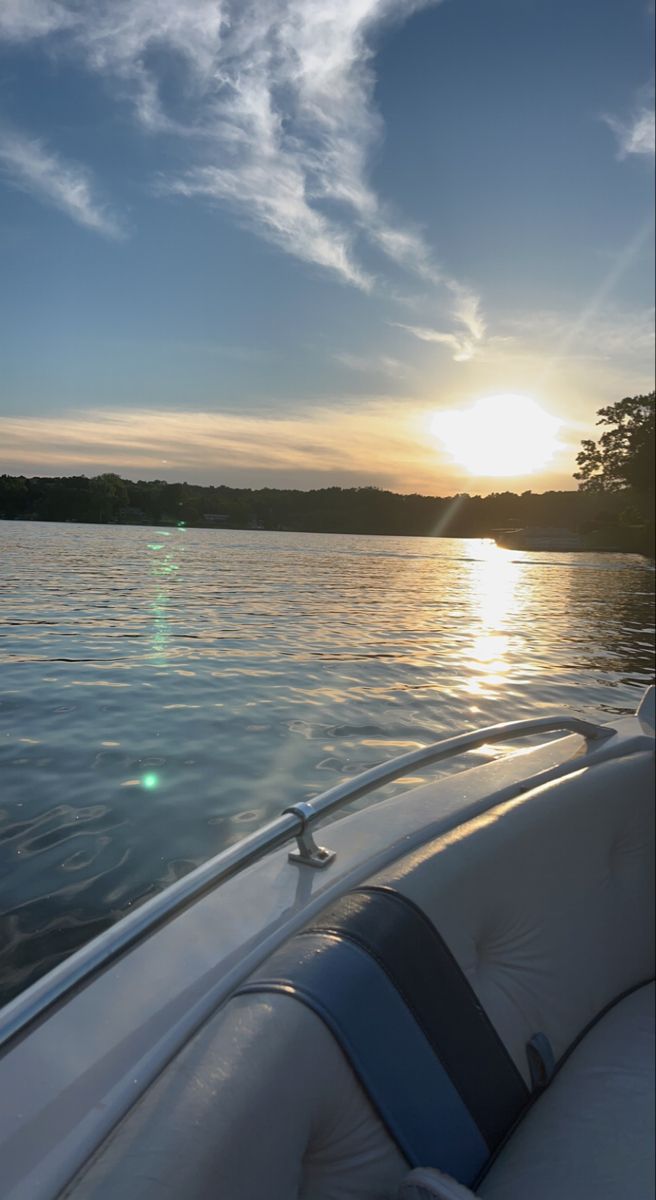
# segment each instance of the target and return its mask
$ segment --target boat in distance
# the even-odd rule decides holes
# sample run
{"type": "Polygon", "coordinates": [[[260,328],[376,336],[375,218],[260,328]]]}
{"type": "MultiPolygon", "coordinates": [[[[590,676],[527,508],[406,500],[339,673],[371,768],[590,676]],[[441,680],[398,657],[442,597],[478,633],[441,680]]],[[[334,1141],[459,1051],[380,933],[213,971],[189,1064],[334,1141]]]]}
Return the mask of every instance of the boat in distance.
{"type": "Polygon", "coordinates": [[[649,688],[635,714],[602,724],[561,712],[466,732],[400,756],[284,811],[275,820],[197,868],[92,940],[0,1010],[0,1195],[3,1200],[207,1200],[465,1200],[652,1200],[654,1172],[654,688],[649,688]],[[389,782],[481,747],[506,743],[515,751],[345,814],[342,807],[389,782]]]}
{"type": "Polygon", "coordinates": [[[528,527],[515,529],[499,530],[494,532],[494,539],[497,545],[503,548],[518,550],[570,551],[588,550],[593,549],[591,542],[584,535],[565,529],[542,527],[528,527]]]}

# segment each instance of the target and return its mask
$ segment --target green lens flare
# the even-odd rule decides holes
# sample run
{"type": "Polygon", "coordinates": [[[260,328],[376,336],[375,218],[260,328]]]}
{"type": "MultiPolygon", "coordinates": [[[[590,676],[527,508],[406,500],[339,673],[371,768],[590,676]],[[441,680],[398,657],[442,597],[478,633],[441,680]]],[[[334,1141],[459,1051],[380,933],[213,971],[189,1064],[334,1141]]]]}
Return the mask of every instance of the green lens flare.
{"type": "Polygon", "coordinates": [[[146,773],[142,778],[142,785],[145,789],[150,790],[156,788],[159,782],[158,777],[155,773],[146,773]]]}

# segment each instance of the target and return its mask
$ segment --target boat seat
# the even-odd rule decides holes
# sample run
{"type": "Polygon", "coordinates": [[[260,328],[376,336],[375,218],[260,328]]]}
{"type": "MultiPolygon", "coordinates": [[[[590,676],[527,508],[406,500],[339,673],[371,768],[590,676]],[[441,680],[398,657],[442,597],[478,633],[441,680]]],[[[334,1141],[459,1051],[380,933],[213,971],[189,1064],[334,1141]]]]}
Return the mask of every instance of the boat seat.
{"type": "Polygon", "coordinates": [[[621,999],[596,1023],[567,1058],[548,1088],[541,1094],[492,1163],[474,1193],[436,1169],[416,1169],[401,1184],[399,1200],[559,1200],[634,1200],[653,1196],[656,1189],[654,1075],[655,996],[653,982],[621,999]]]}
{"type": "Polygon", "coordinates": [[[477,1189],[483,1200],[637,1200],[655,1195],[654,1016],[654,983],[632,992],[612,1007],[581,1040],[505,1146],[477,1189]]]}
{"type": "Polygon", "coordinates": [[[365,882],[351,897],[365,897],[371,918],[363,934],[357,901],[351,914],[348,896],[274,954],[173,1060],[65,1194],[73,1200],[178,1200],[350,1200],[394,1200],[411,1166],[455,1171],[443,1161],[446,1089],[433,1069],[434,1103],[424,1102],[432,1082],[416,1075],[417,1054],[403,1077],[404,1060],[389,1019],[387,1043],[364,1063],[362,1047],[383,999],[390,1014],[394,1000],[411,1044],[413,1020],[434,1050],[442,1028],[449,1035],[436,1054],[464,1099],[465,1134],[476,1124],[489,1149],[482,1164],[478,1149],[458,1179],[489,1200],[652,1200],[653,1190],[644,1191],[651,1147],[643,1138],[648,1119],[640,1070],[643,1020],[654,974],[652,756],[639,753],[531,790],[425,845],[365,882]],[[563,1179],[576,1156],[579,1180],[595,1179],[594,1191],[563,1191],[553,1160],[557,1152],[563,1179]],[[610,1175],[604,1165],[614,1155],[606,1130],[623,1127],[624,1116],[631,1126],[610,1175]],[[338,973],[350,989],[351,1026],[340,1029],[338,973]],[[393,906],[430,926],[424,941],[405,920],[394,937],[393,906]],[[500,1129],[491,1129],[495,1088],[503,1075],[504,1114],[500,1129]],[[458,1018],[466,1009],[469,1033],[449,1063],[449,1045],[459,1037],[458,1018]],[[410,1125],[424,1122],[418,1140],[398,1103],[397,1080],[402,1080],[410,1125]],[[527,1055],[528,1044],[539,1047],[543,1077],[527,1055]],[[392,1068],[387,1083],[375,1069],[388,1057],[392,1068]],[[570,1055],[549,1084],[550,1056],[557,1062],[570,1055]],[[506,1144],[504,1139],[532,1097],[534,1101],[506,1144]],[[617,1191],[618,1171],[630,1185],[617,1191]],[[629,1172],[630,1153],[641,1161],[629,1172]],[[380,976],[373,992],[366,982],[380,976]]]}
{"type": "Polygon", "coordinates": [[[181,1051],[65,1193],[66,1200],[276,1200],[395,1200],[399,1183],[409,1166],[384,1128],[325,1023],[306,1006],[286,995],[246,995],[233,998],[181,1051]]]}

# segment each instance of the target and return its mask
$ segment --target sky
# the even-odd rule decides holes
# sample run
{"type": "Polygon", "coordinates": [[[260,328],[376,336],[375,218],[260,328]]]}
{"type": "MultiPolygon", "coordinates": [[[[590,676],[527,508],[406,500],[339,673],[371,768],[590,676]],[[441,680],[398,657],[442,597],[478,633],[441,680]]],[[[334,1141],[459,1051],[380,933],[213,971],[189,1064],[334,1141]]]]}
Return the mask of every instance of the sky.
{"type": "Polygon", "coordinates": [[[653,7],[641,0],[228,0],[0,0],[0,473],[93,475],[110,470],[127,476],[258,487],[376,486],[432,494],[574,487],[575,454],[601,406],[653,388],[653,7]],[[540,462],[520,444],[506,474],[489,473],[509,456],[482,452],[490,439],[512,439],[518,404],[544,453],[540,462]],[[456,420],[477,444],[477,454],[460,456],[441,432],[456,420]],[[481,423],[481,403],[494,396],[513,397],[510,407],[491,408],[481,423]],[[554,436],[544,441],[545,413],[554,436]]]}

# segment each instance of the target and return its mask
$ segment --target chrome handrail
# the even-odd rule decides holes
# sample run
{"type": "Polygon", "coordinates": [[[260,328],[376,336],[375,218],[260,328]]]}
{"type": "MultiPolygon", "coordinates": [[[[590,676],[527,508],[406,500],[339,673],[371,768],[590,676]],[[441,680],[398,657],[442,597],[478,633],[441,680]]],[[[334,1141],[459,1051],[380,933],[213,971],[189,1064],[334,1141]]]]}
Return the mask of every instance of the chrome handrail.
{"type": "Polygon", "coordinates": [[[298,851],[290,855],[290,860],[318,867],[326,866],[335,855],[314,844],[310,827],[320,816],[326,816],[348,801],[352,801],[407,774],[413,767],[434,765],[440,761],[491,744],[540,733],[565,732],[581,734],[588,742],[605,740],[617,731],[608,726],[594,724],[576,717],[558,716],[508,722],[454,736],[396,757],[327,790],[314,799],[290,806],[284,812],[297,814],[303,821],[303,830],[297,836],[298,851]]]}
{"type": "Polygon", "coordinates": [[[311,831],[315,823],[344,804],[395,780],[419,765],[426,766],[485,745],[539,733],[562,732],[580,734],[589,742],[602,742],[617,732],[609,726],[594,724],[572,716],[562,715],[503,723],[442,740],[392,759],[327,790],[311,800],[293,805],[256,831],[207,861],[121,919],[64,960],[11,1001],[0,1013],[0,1049],[76,989],[147,935],[234,874],[295,837],[299,850],[289,856],[293,861],[314,867],[324,867],[335,858],[334,852],[315,845],[311,831]]]}

